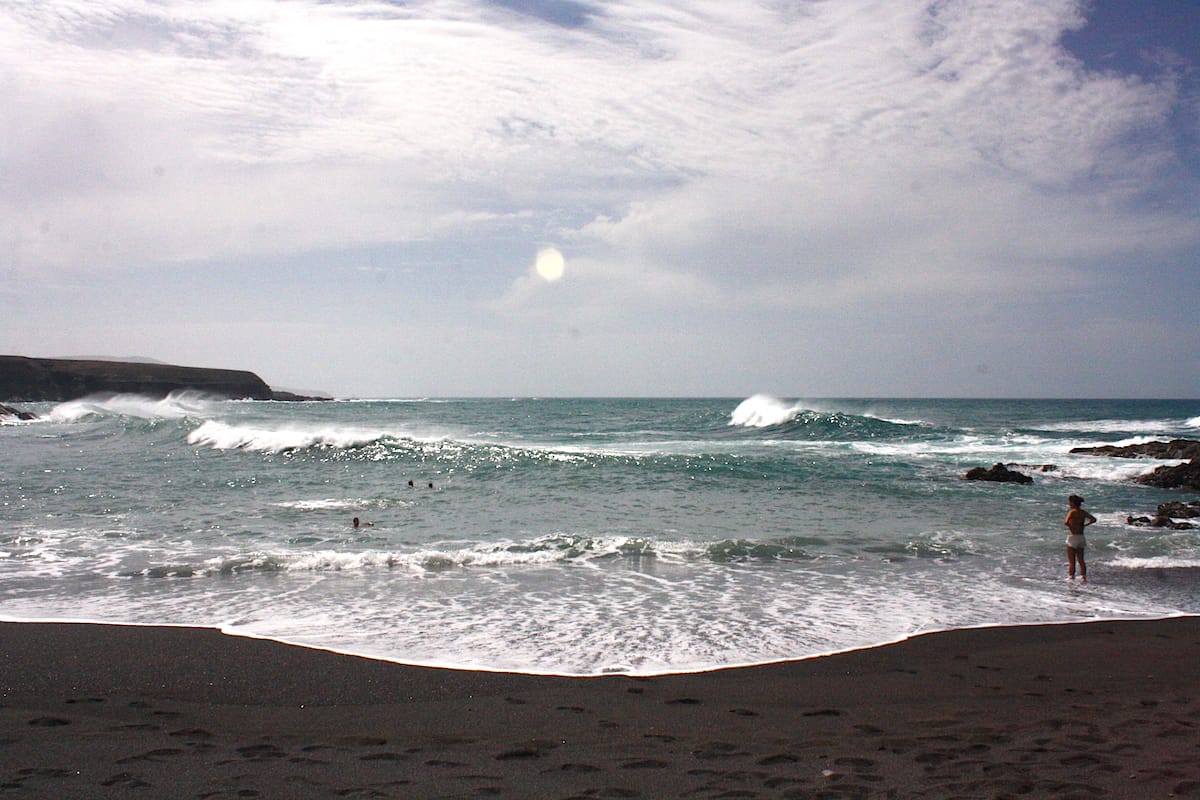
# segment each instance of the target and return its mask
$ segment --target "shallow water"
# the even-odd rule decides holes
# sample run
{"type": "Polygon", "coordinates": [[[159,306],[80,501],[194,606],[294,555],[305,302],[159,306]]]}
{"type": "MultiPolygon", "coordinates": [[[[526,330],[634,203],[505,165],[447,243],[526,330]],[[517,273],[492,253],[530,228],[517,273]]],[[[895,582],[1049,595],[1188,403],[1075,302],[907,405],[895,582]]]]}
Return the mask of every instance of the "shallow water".
{"type": "Polygon", "coordinates": [[[478,399],[293,403],[231,402],[178,394],[161,402],[127,396],[32,407],[44,420],[0,426],[0,613],[11,619],[47,618],[202,625],[407,662],[555,673],[665,672],[799,657],[891,641],[920,631],[978,625],[1199,613],[1200,532],[1132,528],[1123,521],[1185,494],[1133,485],[1127,480],[1164,462],[1070,455],[1070,447],[1198,436],[1200,401],[1060,401],[688,399],[478,399]],[[1083,494],[1100,523],[1089,529],[1089,585],[1065,582],[1062,518],[1069,493],[1083,494]],[[997,462],[1021,464],[1036,480],[1027,486],[962,481],[965,470],[997,462]]]}

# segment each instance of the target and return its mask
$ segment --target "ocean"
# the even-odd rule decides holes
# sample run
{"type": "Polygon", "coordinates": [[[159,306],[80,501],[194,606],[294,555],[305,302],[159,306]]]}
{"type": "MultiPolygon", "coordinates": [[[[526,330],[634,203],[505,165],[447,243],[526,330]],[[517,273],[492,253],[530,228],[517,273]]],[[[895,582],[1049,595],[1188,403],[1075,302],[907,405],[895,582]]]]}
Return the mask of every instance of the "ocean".
{"type": "Polygon", "coordinates": [[[1127,525],[1127,516],[1153,515],[1158,503],[1197,495],[1136,485],[1129,480],[1166,462],[1070,454],[1071,447],[1200,436],[1200,401],[786,399],[764,396],[718,399],[410,399],[295,403],[220,401],[184,393],[160,400],[123,396],[22,405],[43,419],[0,425],[0,617],[10,620],[84,620],[118,623],[215,626],[225,631],[414,664],[551,674],[661,674],[806,657],[879,644],[943,628],[1200,614],[1200,530],[1151,529],[1127,525]],[[1099,520],[1088,532],[1089,584],[1066,581],[1063,517],[1073,492],[1099,520]],[[1010,463],[1035,478],[1030,486],[964,481],[966,469],[1010,463]]]}

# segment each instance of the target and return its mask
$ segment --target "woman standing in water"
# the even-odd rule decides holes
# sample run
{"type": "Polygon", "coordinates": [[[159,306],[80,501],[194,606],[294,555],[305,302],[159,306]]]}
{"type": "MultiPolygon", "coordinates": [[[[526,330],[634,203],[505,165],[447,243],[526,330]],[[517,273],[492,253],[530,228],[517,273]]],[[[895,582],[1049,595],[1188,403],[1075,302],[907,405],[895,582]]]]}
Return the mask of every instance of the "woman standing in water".
{"type": "Polygon", "coordinates": [[[1084,534],[1085,527],[1096,522],[1096,518],[1088,512],[1082,509],[1083,498],[1077,495],[1072,495],[1068,498],[1069,508],[1064,524],[1068,528],[1069,534],[1066,540],[1066,548],[1069,565],[1069,578],[1073,580],[1076,574],[1076,563],[1078,563],[1082,583],[1087,581],[1087,571],[1084,556],[1086,542],[1084,534]]]}

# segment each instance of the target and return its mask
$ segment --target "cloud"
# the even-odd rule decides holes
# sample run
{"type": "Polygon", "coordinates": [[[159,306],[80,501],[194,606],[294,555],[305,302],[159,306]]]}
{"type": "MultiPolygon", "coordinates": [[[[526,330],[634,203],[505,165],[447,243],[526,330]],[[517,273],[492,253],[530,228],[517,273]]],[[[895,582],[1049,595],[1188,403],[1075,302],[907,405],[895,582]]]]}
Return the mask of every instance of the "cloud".
{"type": "Polygon", "coordinates": [[[751,331],[735,314],[845,314],[884,303],[1009,307],[1028,293],[1161,280],[1130,263],[1186,258],[1200,243],[1194,161],[1175,133],[1196,102],[1174,77],[1197,65],[1185,63],[1148,78],[1093,70],[1062,47],[1063,34],[1083,31],[1089,7],[1073,0],[810,3],[451,0],[197,4],[174,0],[51,0],[36,4],[0,1],[0,248],[8,280],[72,283],[78,273],[222,269],[241,261],[327,259],[332,252],[419,252],[423,269],[463,276],[456,296],[443,287],[421,301],[477,310],[479,325],[574,326],[583,333],[629,329],[631,311],[662,322],[704,312],[751,331]],[[525,255],[545,241],[560,243],[570,260],[569,276],[552,284],[530,279],[525,255]]]}
{"type": "Polygon", "coordinates": [[[506,3],[490,8],[522,12],[508,17],[464,1],[417,4],[146,4],[131,1],[107,5],[54,3],[6,9],[4,72],[11,76],[7,120],[18,131],[9,164],[16,192],[3,198],[24,224],[16,234],[30,263],[98,257],[103,241],[126,240],[121,263],[225,254],[234,230],[246,251],[405,239],[429,232],[433,220],[450,214],[507,213],[558,206],[608,215],[674,198],[674,188],[738,183],[771,191],[789,183],[810,197],[845,192],[846,173],[868,192],[903,163],[914,173],[1010,181],[1060,192],[1103,179],[1136,193],[1144,176],[1167,166],[1171,154],[1162,143],[1123,149],[1126,137],[1161,123],[1172,99],[1167,88],[1085,73],[1056,44],[1060,33],[1083,22],[1074,3],[1008,5],[891,3],[749,6],[727,3],[611,5],[600,15],[581,4],[561,3],[543,8],[555,25],[539,26],[533,5],[506,3]],[[69,230],[76,249],[42,242],[35,231],[46,221],[69,230]],[[107,208],[103,225],[88,227],[85,208],[101,200],[107,208]],[[147,220],[181,234],[159,240],[144,229],[147,220]],[[322,242],[311,222],[332,210],[322,242]],[[338,223],[339,208],[359,222],[338,223]]]}

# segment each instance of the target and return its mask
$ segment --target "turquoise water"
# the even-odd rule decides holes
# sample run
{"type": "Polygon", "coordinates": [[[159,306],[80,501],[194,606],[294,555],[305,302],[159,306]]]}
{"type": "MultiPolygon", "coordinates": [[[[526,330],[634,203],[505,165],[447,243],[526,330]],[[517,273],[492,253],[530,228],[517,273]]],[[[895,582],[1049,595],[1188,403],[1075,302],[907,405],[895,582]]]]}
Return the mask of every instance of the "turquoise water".
{"type": "Polygon", "coordinates": [[[1152,513],[1159,502],[1196,497],[1128,482],[1163,462],[1070,455],[1070,447],[1200,436],[1200,401],[1070,401],[687,399],[488,399],[355,401],[324,403],[227,402],[180,394],[162,401],[122,397],[30,406],[45,419],[0,427],[0,614],[7,618],[213,625],[237,632],[408,662],[554,673],[666,672],[798,657],[881,643],[926,630],[978,625],[1200,613],[1200,531],[1152,530],[1125,525],[1126,516],[1152,513]],[[1062,522],[1067,494],[1081,493],[1100,522],[1089,530],[1089,585],[1066,582],[1062,522]],[[965,482],[965,470],[998,462],[1018,464],[1036,480],[1029,486],[965,482]]]}

